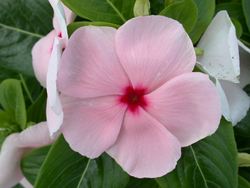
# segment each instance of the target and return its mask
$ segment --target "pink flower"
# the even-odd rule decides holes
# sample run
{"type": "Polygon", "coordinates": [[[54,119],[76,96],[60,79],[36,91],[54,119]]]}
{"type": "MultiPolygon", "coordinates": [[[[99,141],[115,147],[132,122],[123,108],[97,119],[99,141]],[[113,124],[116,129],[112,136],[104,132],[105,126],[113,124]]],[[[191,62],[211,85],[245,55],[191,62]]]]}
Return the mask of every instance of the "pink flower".
{"type": "Polygon", "coordinates": [[[24,178],[20,166],[20,162],[22,157],[29,149],[34,148],[40,147],[51,144],[53,141],[49,136],[48,127],[44,121],[40,123],[32,126],[24,130],[20,133],[14,133],[8,136],[5,140],[2,146],[0,154],[0,171],[1,169],[0,178],[0,187],[5,188],[15,186],[18,182],[24,178]]]}
{"type": "MultiPolygon", "coordinates": [[[[61,16],[58,18],[55,13],[53,20],[53,25],[55,29],[51,31],[48,35],[40,39],[34,46],[32,50],[32,61],[34,70],[36,77],[43,87],[46,87],[46,80],[48,69],[49,61],[52,53],[54,41],[56,37],[63,38],[61,39],[66,40],[68,37],[66,24],[67,24],[71,23],[74,19],[75,18],[75,14],[70,11],[66,6],[62,5],[65,13],[65,22],[61,16]]],[[[58,0],[50,0],[51,4],[56,4],[55,2],[58,0]]],[[[55,10],[57,5],[54,5],[55,10]]],[[[60,12],[56,14],[60,14],[60,12]]],[[[59,11],[58,9],[57,12],[59,11]]],[[[68,41],[63,41],[66,42],[68,41]]]]}
{"type": "Polygon", "coordinates": [[[47,88],[47,96],[48,94],[46,113],[47,118],[47,122],[49,129],[50,135],[55,138],[62,124],[63,118],[63,114],[60,100],[58,91],[56,86],[57,74],[59,63],[63,50],[66,46],[68,41],[67,24],[73,21],[76,15],[73,13],[58,0],[49,0],[50,3],[54,11],[53,23],[55,30],[51,31],[48,35],[39,40],[33,47],[32,52],[33,66],[35,74],[38,80],[42,86],[47,88]]]}
{"type": "Polygon", "coordinates": [[[91,158],[96,158],[105,151],[112,157],[131,175],[137,177],[159,177],[173,170],[181,154],[181,148],[192,144],[205,137],[214,133],[218,127],[221,115],[219,97],[213,84],[205,74],[192,72],[196,61],[194,49],[191,41],[181,25],[177,21],[161,16],[147,16],[131,19],[117,30],[109,27],[99,27],[89,26],[80,28],[72,35],[62,56],[60,68],[58,74],[58,88],[61,93],[64,115],[62,130],[65,138],[73,150],[91,158]]]}

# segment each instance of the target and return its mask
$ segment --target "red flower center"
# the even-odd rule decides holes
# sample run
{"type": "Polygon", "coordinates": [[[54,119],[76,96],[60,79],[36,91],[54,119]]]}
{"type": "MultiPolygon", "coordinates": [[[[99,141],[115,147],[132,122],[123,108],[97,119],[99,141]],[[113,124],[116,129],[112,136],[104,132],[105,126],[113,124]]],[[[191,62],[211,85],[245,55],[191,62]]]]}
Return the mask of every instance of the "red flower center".
{"type": "Polygon", "coordinates": [[[125,88],[124,93],[125,94],[120,97],[120,102],[124,104],[128,105],[128,110],[132,111],[130,112],[135,112],[137,111],[139,106],[143,108],[145,108],[148,104],[148,103],[145,97],[146,91],[146,89],[144,88],[134,88],[131,86],[129,86],[125,88]]]}

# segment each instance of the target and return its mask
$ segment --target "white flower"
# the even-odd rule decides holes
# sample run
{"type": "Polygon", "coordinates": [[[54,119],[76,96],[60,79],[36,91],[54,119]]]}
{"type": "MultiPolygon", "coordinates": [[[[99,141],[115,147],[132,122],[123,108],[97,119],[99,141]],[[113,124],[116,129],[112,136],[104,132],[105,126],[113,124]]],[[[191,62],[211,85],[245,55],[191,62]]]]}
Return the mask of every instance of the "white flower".
{"type": "Polygon", "coordinates": [[[220,11],[214,18],[203,35],[200,41],[197,46],[198,47],[204,49],[204,55],[198,58],[198,63],[205,72],[215,79],[215,83],[221,98],[223,116],[234,125],[244,118],[250,106],[250,99],[246,93],[241,89],[246,85],[250,83],[250,65],[249,61],[250,55],[250,50],[240,42],[239,43],[236,35],[235,28],[228,15],[226,11],[220,11]],[[240,45],[240,54],[239,49],[238,45],[240,45]]]}

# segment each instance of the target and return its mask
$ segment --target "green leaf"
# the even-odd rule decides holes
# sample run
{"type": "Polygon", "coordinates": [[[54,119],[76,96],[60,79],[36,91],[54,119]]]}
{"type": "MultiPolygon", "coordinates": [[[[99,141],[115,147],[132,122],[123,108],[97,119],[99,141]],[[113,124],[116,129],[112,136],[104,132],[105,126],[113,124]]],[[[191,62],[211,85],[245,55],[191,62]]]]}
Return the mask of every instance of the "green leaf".
{"type": "Polygon", "coordinates": [[[247,180],[240,176],[238,176],[238,188],[250,188],[250,184],[247,180]]]}
{"type": "Polygon", "coordinates": [[[46,120],[46,103],[47,97],[46,92],[44,89],[40,94],[40,95],[32,105],[28,108],[27,112],[27,116],[28,122],[33,122],[38,123],[46,120]]]}
{"type": "Polygon", "coordinates": [[[227,2],[225,3],[221,3],[216,5],[216,13],[222,10],[226,10],[228,13],[230,17],[238,19],[240,22],[244,22],[244,16],[242,10],[242,6],[240,2],[227,2]]]}
{"type": "Polygon", "coordinates": [[[74,22],[68,25],[68,31],[69,35],[73,35],[71,34],[77,29],[84,26],[90,26],[88,25],[99,26],[107,26],[111,27],[118,28],[119,26],[115,24],[104,22],[92,22],[86,21],[83,21],[79,22],[74,22]]]}
{"type": "Polygon", "coordinates": [[[49,5],[48,1],[44,0],[1,0],[0,3],[0,49],[0,69],[4,68],[4,69],[29,75],[33,75],[31,60],[31,49],[34,43],[44,35],[50,31],[52,27],[51,21],[52,17],[52,10],[49,5]]]}
{"type": "Polygon", "coordinates": [[[28,153],[24,156],[21,162],[21,168],[24,175],[28,181],[32,184],[36,183],[35,182],[36,177],[44,160],[45,159],[50,147],[51,146],[48,146],[36,149],[35,149],[28,153]]]}
{"type": "Polygon", "coordinates": [[[220,126],[214,135],[208,137],[189,147],[183,149],[181,158],[178,162],[176,169],[174,171],[163,177],[156,180],[162,188],[168,187],[189,188],[217,188],[221,187],[232,188],[236,188],[238,184],[238,180],[237,173],[238,175],[237,160],[237,152],[234,137],[232,125],[224,120],[222,120],[220,126]]]}
{"type": "Polygon", "coordinates": [[[198,0],[194,0],[198,9],[198,16],[196,24],[195,23],[194,27],[190,33],[190,36],[193,42],[194,43],[195,43],[199,40],[201,36],[205,31],[212,19],[215,11],[215,0],[201,0],[203,1],[198,0]]]}
{"type": "Polygon", "coordinates": [[[187,32],[189,32],[192,30],[196,23],[198,14],[198,10],[196,5],[194,1],[192,0],[180,0],[182,1],[177,1],[171,4],[162,10],[159,14],[162,15],[172,18],[179,21],[184,27],[187,32]]]}
{"type": "Polygon", "coordinates": [[[241,24],[237,19],[233,18],[231,18],[232,21],[236,29],[236,34],[238,39],[239,38],[241,37],[243,33],[243,29],[241,24]]]}
{"type": "Polygon", "coordinates": [[[242,6],[244,14],[248,28],[249,32],[250,30],[250,1],[248,0],[242,0],[242,6]]]}
{"type": "Polygon", "coordinates": [[[50,150],[42,166],[38,176],[36,180],[35,187],[38,188],[50,187],[57,188],[70,188],[74,187],[81,188],[107,188],[105,187],[120,188],[125,187],[129,180],[129,176],[116,164],[114,160],[109,157],[105,154],[99,158],[95,160],[90,160],[71,150],[69,146],[64,139],[62,135],[53,145],[50,150]]]}
{"type": "Polygon", "coordinates": [[[26,127],[26,110],[25,105],[24,98],[20,81],[19,80],[11,79],[6,79],[8,80],[4,80],[0,85],[0,103],[5,111],[12,115],[13,121],[19,125],[21,129],[25,129],[26,127]]]}
{"type": "Polygon", "coordinates": [[[79,16],[83,18],[87,19],[91,21],[104,22],[108,22],[117,24],[121,24],[125,22],[127,20],[133,17],[133,9],[135,2],[135,0],[128,0],[124,1],[118,0],[90,0],[92,1],[86,0],[62,0],[69,8],[79,16]]]}

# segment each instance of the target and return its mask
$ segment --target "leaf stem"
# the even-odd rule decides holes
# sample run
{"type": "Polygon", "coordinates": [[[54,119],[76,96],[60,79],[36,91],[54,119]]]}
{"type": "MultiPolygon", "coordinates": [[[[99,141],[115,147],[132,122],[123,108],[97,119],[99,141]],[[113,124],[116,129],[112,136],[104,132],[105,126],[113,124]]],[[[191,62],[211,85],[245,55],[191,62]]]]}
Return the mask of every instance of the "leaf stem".
{"type": "Polygon", "coordinates": [[[124,22],[126,22],[126,20],[124,16],[122,14],[114,5],[110,0],[106,0],[107,2],[113,9],[118,15],[122,20],[124,22]]]}
{"type": "Polygon", "coordinates": [[[88,169],[89,165],[91,161],[91,159],[88,159],[88,161],[84,170],[80,179],[78,183],[77,188],[80,188],[81,184],[86,173],[88,169]]]}
{"type": "Polygon", "coordinates": [[[23,77],[22,74],[19,74],[20,79],[26,93],[28,97],[32,104],[34,103],[34,101],[29,90],[23,77]]]}
{"type": "Polygon", "coordinates": [[[199,164],[198,160],[196,156],[196,154],[191,145],[190,148],[192,152],[195,162],[199,170],[205,185],[205,188],[208,188],[207,182],[205,177],[199,164]]]}
{"type": "Polygon", "coordinates": [[[42,38],[43,36],[39,34],[30,32],[22,29],[10,26],[0,23],[0,26],[6,29],[7,29],[18,32],[24,34],[29,35],[33,37],[42,38]]]}

